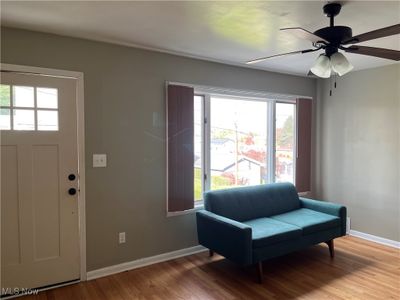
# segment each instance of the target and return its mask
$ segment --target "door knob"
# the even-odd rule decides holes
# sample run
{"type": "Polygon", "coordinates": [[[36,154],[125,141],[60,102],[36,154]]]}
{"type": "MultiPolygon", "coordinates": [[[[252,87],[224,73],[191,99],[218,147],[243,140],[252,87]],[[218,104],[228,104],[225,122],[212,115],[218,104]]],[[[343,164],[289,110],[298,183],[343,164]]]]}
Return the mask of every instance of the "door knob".
{"type": "Polygon", "coordinates": [[[69,176],[68,174],[68,178],[70,181],[74,181],[76,178],[75,174],[70,174],[69,176]]]}
{"type": "Polygon", "coordinates": [[[76,189],[74,188],[70,188],[68,191],[69,195],[75,195],[76,193],[76,189]]]}

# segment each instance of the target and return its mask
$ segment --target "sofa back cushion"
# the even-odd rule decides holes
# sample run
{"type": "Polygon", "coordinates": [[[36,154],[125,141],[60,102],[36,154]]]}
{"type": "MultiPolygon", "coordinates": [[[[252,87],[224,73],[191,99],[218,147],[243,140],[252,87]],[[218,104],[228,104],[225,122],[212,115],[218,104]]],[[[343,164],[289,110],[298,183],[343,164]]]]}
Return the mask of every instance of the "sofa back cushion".
{"type": "Polygon", "coordinates": [[[253,186],[211,191],[205,193],[204,197],[205,209],[214,213],[240,222],[263,217],[267,217],[283,213],[300,208],[300,201],[295,187],[289,183],[275,183],[253,186]]]}

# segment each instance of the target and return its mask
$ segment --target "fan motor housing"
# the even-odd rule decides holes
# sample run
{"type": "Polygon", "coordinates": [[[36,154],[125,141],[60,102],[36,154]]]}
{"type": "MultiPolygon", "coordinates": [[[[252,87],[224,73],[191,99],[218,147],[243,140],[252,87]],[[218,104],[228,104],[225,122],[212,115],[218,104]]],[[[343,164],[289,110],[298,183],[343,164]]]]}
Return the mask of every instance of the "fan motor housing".
{"type": "Polygon", "coordinates": [[[324,14],[328,17],[333,17],[339,14],[341,10],[341,6],[343,6],[339,3],[329,3],[325,5],[324,4],[323,10],[324,14]]]}
{"type": "Polygon", "coordinates": [[[342,41],[348,40],[352,38],[352,30],[350,27],[344,26],[334,26],[332,27],[325,27],[318,30],[314,32],[314,34],[326,40],[331,44],[338,47],[339,47],[342,41]]]}

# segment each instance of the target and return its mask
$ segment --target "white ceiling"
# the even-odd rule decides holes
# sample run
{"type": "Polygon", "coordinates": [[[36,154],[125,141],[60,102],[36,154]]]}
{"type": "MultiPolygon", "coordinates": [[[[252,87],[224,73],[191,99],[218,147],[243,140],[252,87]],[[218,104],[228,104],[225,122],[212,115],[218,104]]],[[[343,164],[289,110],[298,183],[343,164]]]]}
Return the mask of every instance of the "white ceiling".
{"type": "MultiPolygon", "coordinates": [[[[278,30],[283,27],[301,27],[313,31],[329,25],[329,20],[322,14],[322,7],[327,1],[248,1],[244,2],[206,1],[126,1],[122,2],[112,1],[68,1],[1,1],[1,20],[2,26],[21,28],[120,44],[146,48],[210,60],[292,74],[306,75],[318,54],[312,53],[276,58],[253,66],[244,65],[245,61],[264,56],[310,48],[310,42],[301,40],[278,30]]],[[[339,1],[344,4],[341,14],[336,18],[336,25],[346,25],[352,27],[354,35],[400,23],[400,1],[387,2],[381,1],[339,1]]],[[[357,70],[395,63],[389,60],[347,53],[346,55],[357,70]]],[[[400,50],[400,36],[392,36],[359,44],[400,50]]]]}

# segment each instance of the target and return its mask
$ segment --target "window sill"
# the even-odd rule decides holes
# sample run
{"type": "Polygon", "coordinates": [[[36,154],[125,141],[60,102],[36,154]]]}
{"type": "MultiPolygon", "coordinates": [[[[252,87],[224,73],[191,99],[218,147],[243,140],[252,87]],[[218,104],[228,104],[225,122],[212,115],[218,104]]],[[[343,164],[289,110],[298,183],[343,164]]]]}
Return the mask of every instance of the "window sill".
{"type": "Polygon", "coordinates": [[[308,196],[310,193],[310,191],[305,191],[307,192],[300,192],[298,193],[299,197],[301,197],[308,196]]]}
{"type": "Polygon", "coordinates": [[[204,209],[204,205],[202,202],[201,204],[195,205],[196,206],[192,209],[187,210],[183,211],[173,212],[167,212],[167,217],[171,217],[183,215],[192,214],[199,210],[200,210],[204,209]]]}

